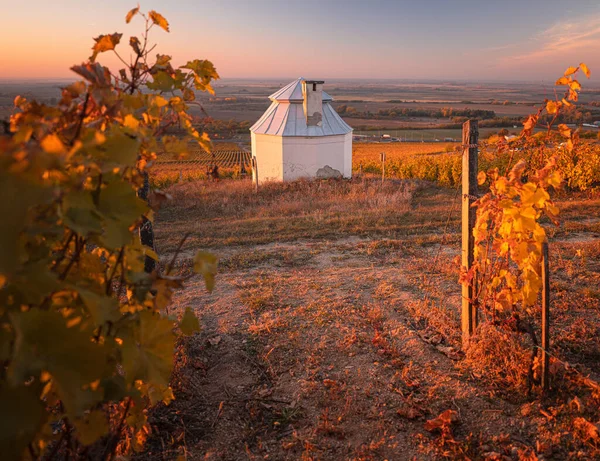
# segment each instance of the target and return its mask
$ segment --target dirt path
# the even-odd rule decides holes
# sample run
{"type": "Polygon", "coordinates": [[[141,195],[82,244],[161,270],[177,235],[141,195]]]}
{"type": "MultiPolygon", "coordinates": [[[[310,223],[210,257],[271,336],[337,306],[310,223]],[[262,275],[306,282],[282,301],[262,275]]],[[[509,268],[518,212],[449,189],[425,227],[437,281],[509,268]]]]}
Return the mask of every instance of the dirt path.
{"type": "MultiPolygon", "coordinates": [[[[456,369],[450,339],[432,331],[417,313],[422,300],[413,255],[399,248],[390,252],[390,242],[353,239],[331,242],[323,241],[263,246],[226,252],[215,291],[208,295],[199,279],[195,279],[175,298],[176,311],[191,305],[199,316],[204,331],[181,345],[174,382],[176,402],[155,412],[152,419],[155,431],[145,457],[167,460],[185,452],[189,459],[239,460],[244,459],[437,459],[445,454],[454,457],[500,451],[504,439],[520,440],[529,445],[529,425],[515,418],[520,407],[495,397],[456,369]],[[446,410],[455,410],[458,418],[451,437],[425,431],[424,424],[446,410]]],[[[436,282],[437,302],[446,302],[449,312],[456,311],[459,299],[455,284],[441,279],[436,282]]]]}

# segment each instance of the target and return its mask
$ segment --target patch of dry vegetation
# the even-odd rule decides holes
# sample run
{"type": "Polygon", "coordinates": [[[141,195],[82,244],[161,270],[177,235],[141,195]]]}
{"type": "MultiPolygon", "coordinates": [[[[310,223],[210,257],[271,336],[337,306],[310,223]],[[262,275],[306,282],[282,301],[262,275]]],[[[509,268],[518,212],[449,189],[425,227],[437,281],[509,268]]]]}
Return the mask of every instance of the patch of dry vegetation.
{"type": "MultiPolygon", "coordinates": [[[[192,231],[186,246],[210,249],[222,259],[215,292],[206,294],[200,280],[191,280],[192,287],[175,298],[175,313],[191,305],[202,319],[203,333],[182,344],[173,384],[177,400],[150,416],[155,429],[143,459],[159,459],[185,454],[190,458],[223,459],[257,458],[281,459],[592,459],[599,454],[595,426],[600,419],[600,393],[585,379],[599,377],[600,338],[600,254],[598,220],[600,199],[573,193],[557,201],[564,221],[551,240],[553,349],[552,393],[544,400],[526,395],[531,344],[524,338],[513,339],[496,331],[482,332],[465,358],[459,351],[460,291],[456,258],[460,252],[458,196],[452,191],[413,181],[389,181],[382,190],[378,180],[273,183],[254,194],[248,181],[201,182],[177,185],[168,190],[175,198],[161,210],[156,220],[158,250],[167,260],[185,232],[192,231]]],[[[183,254],[182,271],[189,262],[183,254]]]]}
{"type": "Polygon", "coordinates": [[[440,154],[445,152],[447,146],[457,147],[459,143],[422,142],[416,142],[414,143],[406,142],[400,143],[354,143],[352,151],[353,157],[353,163],[357,165],[364,162],[379,161],[381,151],[385,152],[387,160],[394,160],[417,155],[421,155],[440,154]]]}
{"type": "MultiPolygon", "coordinates": [[[[417,181],[387,181],[381,189],[380,181],[365,178],[351,181],[299,181],[291,183],[273,183],[262,186],[258,194],[254,193],[249,181],[195,182],[177,185],[168,190],[173,198],[173,204],[160,213],[160,220],[172,228],[175,237],[190,231],[190,238],[196,245],[206,247],[257,244],[303,239],[326,238],[339,238],[349,235],[364,235],[370,232],[390,236],[400,233],[416,233],[418,224],[424,226],[418,231],[423,232],[438,220],[435,216],[426,216],[416,213],[419,218],[416,222],[408,212],[415,206],[413,199],[420,186],[417,181]]],[[[178,244],[176,238],[167,243],[163,251],[171,251],[178,244]]]]}

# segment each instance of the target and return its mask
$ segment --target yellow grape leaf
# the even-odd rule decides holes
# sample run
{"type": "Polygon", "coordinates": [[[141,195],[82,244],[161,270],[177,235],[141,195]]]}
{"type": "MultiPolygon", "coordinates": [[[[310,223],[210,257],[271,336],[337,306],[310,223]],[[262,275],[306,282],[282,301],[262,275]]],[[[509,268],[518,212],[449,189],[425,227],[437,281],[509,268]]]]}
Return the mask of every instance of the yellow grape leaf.
{"type": "Polygon", "coordinates": [[[567,100],[568,99],[562,98],[562,101],[561,102],[565,105],[569,107],[572,106],[572,103],[567,100]]]}
{"type": "Polygon", "coordinates": [[[582,71],[583,71],[587,78],[590,78],[591,74],[591,72],[588,67],[585,63],[580,63],[580,67],[582,71]]]}
{"type": "MultiPolygon", "coordinates": [[[[147,385],[146,393],[150,399],[151,405],[156,405],[157,403],[162,401],[165,405],[169,405],[175,398],[171,387],[167,386],[157,385],[147,385]]],[[[142,387],[142,391],[145,389],[142,387]]]]}
{"type": "Polygon", "coordinates": [[[139,4],[137,7],[132,9],[127,13],[126,18],[126,23],[130,23],[130,22],[135,15],[139,12],[139,4]]]}
{"type": "Polygon", "coordinates": [[[574,74],[578,69],[578,68],[571,66],[569,67],[568,67],[564,74],[565,77],[574,74]]]}
{"type": "Polygon", "coordinates": [[[144,247],[144,251],[145,255],[156,261],[159,261],[159,257],[157,253],[155,251],[148,247],[144,247]]]}
{"type": "Polygon", "coordinates": [[[173,355],[175,343],[175,338],[172,321],[148,310],[139,312],[139,327],[124,335],[122,348],[123,368],[128,382],[133,382],[139,379],[154,384],[167,386],[169,381],[173,365],[173,355]]]}
{"type": "Polygon", "coordinates": [[[199,320],[193,312],[190,307],[187,307],[183,316],[179,324],[179,326],[183,334],[188,336],[194,333],[200,331],[200,327],[199,320]]]}
{"type": "Polygon", "coordinates": [[[554,101],[548,101],[546,107],[548,114],[554,114],[558,111],[559,107],[559,104],[554,101]]]}
{"type": "Polygon", "coordinates": [[[558,216],[559,212],[559,208],[552,204],[547,204],[546,206],[546,210],[550,215],[554,217],[558,216]]]}
{"type": "Polygon", "coordinates": [[[41,146],[45,152],[58,155],[65,154],[66,150],[65,146],[60,139],[56,134],[50,134],[44,138],[41,142],[41,146]]]}
{"type": "Polygon", "coordinates": [[[200,274],[204,277],[205,283],[208,291],[212,292],[214,285],[214,279],[217,272],[217,268],[218,258],[210,253],[199,251],[196,255],[194,259],[194,271],[200,274]]]}
{"type": "Polygon", "coordinates": [[[166,31],[169,32],[169,25],[166,19],[159,13],[153,10],[149,12],[149,16],[154,24],[158,25],[160,27],[166,31]]]}
{"type": "Polygon", "coordinates": [[[555,83],[555,85],[567,85],[569,83],[569,79],[566,77],[560,77],[555,83]]]}
{"type": "Polygon", "coordinates": [[[90,59],[93,63],[98,53],[114,50],[116,46],[120,41],[122,34],[118,33],[113,33],[115,34],[101,35],[93,39],[96,42],[92,48],[93,52],[92,56],[90,59]]]}
{"type": "Polygon", "coordinates": [[[581,86],[579,82],[577,80],[573,80],[573,81],[569,83],[569,87],[574,91],[578,91],[581,90],[581,86]]]}
{"type": "Polygon", "coordinates": [[[554,172],[549,175],[548,180],[548,184],[556,188],[558,188],[560,185],[562,181],[562,177],[560,173],[558,172],[554,172]]]}
{"type": "Polygon", "coordinates": [[[486,182],[487,176],[486,172],[480,171],[477,176],[477,181],[478,185],[482,185],[486,182]]]}

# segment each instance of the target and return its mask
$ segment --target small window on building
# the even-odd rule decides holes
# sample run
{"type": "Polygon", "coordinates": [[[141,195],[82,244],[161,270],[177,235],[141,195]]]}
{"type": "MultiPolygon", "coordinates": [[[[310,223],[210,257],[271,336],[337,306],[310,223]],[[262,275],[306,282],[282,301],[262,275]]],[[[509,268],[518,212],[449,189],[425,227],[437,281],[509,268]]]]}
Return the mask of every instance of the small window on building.
{"type": "Polygon", "coordinates": [[[317,89],[317,84],[315,83],[313,83],[313,91],[316,91],[317,89]]]}

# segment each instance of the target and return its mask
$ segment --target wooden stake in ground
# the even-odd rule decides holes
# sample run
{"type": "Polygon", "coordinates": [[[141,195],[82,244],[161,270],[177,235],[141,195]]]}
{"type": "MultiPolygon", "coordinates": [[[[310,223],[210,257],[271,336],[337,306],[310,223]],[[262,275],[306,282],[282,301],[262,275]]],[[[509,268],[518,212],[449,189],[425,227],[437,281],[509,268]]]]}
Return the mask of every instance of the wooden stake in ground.
{"type": "Polygon", "coordinates": [[[543,253],[542,270],[542,321],[541,325],[542,331],[541,339],[542,357],[542,386],[544,391],[549,390],[549,362],[550,332],[549,324],[550,322],[550,291],[549,268],[549,256],[548,243],[544,241],[542,249],[543,253]]]}
{"type": "Polygon", "coordinates": [[[381,152],[380,155],[380,157],[382,165],[382,187],[384,182],[385,176],[385,164],[386,156],[385,152],[381,152]]]}
{"type": "Polygon", "coordinates": [[[258,169],[257,164],[256,157],[253,156],[251,159],[252,168],[254,185],[255,187],[255,192],[258,192],[258,169]]]}
{"type": "MultiPolygon", "coordinates": [[[[474,242],[473,231],[476,215],[476,210],[470,206],[477,199],[478,148],[478,122],[474,120],[468,120],[463,124],[462,135],[463,144],[462,165],[462,268],[467,271],[473,266],[473,256],[474,242]]],[[[462,287],[462,310],[461,317],[463,348],[466,346],[477,325],[477,310],[474,300],[475,287],[471,284],[465,282],[462,287]]]]}

